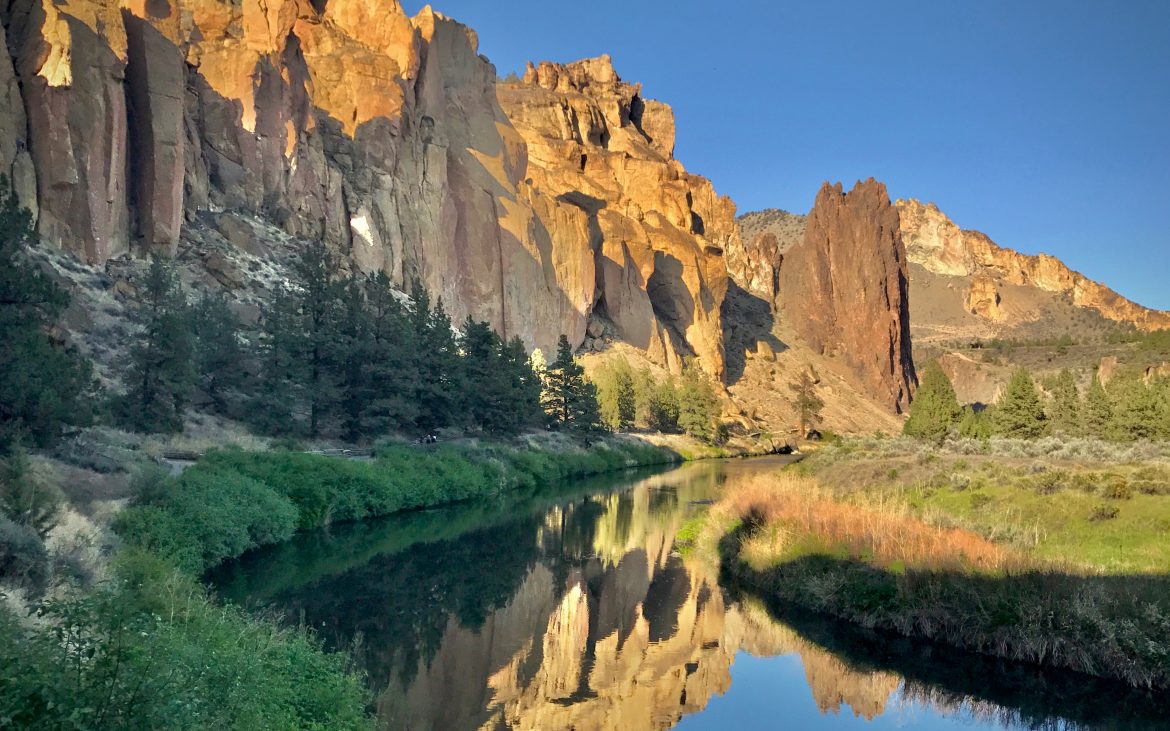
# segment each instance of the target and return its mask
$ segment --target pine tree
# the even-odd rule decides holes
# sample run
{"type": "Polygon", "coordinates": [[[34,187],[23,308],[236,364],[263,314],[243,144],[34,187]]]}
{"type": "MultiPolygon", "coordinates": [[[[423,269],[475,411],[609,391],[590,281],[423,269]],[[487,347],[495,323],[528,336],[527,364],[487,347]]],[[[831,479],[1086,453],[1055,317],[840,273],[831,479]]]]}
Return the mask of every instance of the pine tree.
{"type": "Polygon", "coordinates": [[[366,433],[381,436],[393,429],[401,429],[413,423],[419,412],[414,397],[418,389],[419,372],[417,339],[407,313],[393,293],[388,277],[380,272],[371,280],[368,296],[372,342],[366,371],[372,385],[372,395],[366,405],[364,419],[366,433]]]}
{"type": "Polygon", "coordinates": [[[300,357],[304,350],[304,330],[296,296],[288,288],[280,287],[263,310],[257,352],[259,364],[259,378],[249,412],[249,422],[256,428],[266,434],[285,435],[299,432],[296,415],[304,401],[303,392],[303,363],[300,357]]]}
{"type": "Polygon", "coordinates": [[[798,416],[798,428],[801,439],[807,435],[810,429],[821,422],[821,411],[825,405],[823,401],[816,393],[816,379],[810,369],[806,367],[799,374],[796,381],[790,384],[789,388],[795,395],[793,404],[798,416]]]}
{"type": "Polygon", "coordinates": [[[247,372],[245,352],[240,340],[238,322],[224,294],[207,292],[201,297],[193,311],[193,329],[196,342],[195,353],[195,367],[198,386],[206,395],[215,411],[222,414],[229,414],[232,397],[245,387],[247,372]]]}
{"type": "Polygon", "coordinates": [[[707,442],[715,442],[720,407],[719,399],[714,387],[707,375],[697,364],[693,358],[688,358],[684,367],[680,387],[678,391],[678,425],[687,434],[697,439],[707,442]]]}
{"type": "Polygon", "coordinates": [[[124,380],[127,392],[115,402],[115,412],[121,422],[134,430],[157,433],[181,431],[183,415],[197,378],[194,366],[194,342],[191,313],[177,273],[172,264],[156,256],[152,260],[143,288],[143,301],[137,315],[142,327],[138,341],[131,348],[129,367],[124,380]]]}
{"type": "Polygon", "coordinates": [[[645,366],[634,374],[635,414],[635,424],[651,428],[651,405],[657,384],[649,368],[645,366]]]}
{"type": "Polygon", "coordinates": [[[414,288],[415,312],[412,320],[416,329],[419,365],[418,389],[416,396],[419,412],[417,424],[421,430],[428,432],[455,424],[458,420],[466,393],[458,342],[441,298],[431,308],[429,297],[417,282],[414,288]]]}
{"type": "Polygon", "coordinates": [[[0,175],[0,455],[21,440],[45,448],[59,438],[64,428],[89,424],[92,414],[89,404],[95,388],[91,365],[74,348],[61,345],[48,333],[69,303],[68,294],[51,280],[27,255],[38,244],[30,213],[20,207],[6,180],[0,175]]]}
{"type": "Polygon", "coordinates": [[[1024,369],[1018,369],[1012,376],[994,411],[993,428],[995,434],[1006,437],[1029,439],[1040,437],[1046,432],[1047,420],[1034,382],[1030,374],[1024,369]]]}
{"type": "Polygon", "coordinates": [[[507,371],[504,362],[504,347],[499,337],[487,322],[477,322],[468,315],[463,330],[462,342],[463,360],[463,374],[467,389],[465,407],[470,421],[486,431],[494,433],[515,433],[519,425],[518,414],[514,409],[512,387],[512,374],[507,371]]]}
{"type": "Polygon", "coordinates": [[[546,371],[544,405],[550,421],[554,425],[581,433],[596,431],[601,423],[596,387],[584,378],[584,370],[576,360],[571,346],[566,336],[562,334],[558,342],[557,355],[546,371]]]}
{"type": "Polygon", "coordinates": [[[1080,395],[1072,372],[1066,368],[1061,371],[1052,385],[1052,401],[1050,407],[1049,419],[1054,434],[1069,436],[1078,434],[1080,429],[1080,395]]]}
{"type": "Polygon", "coordinates": [[[320,434],[322,421],[338,402],[337,365],[340,360],[338,349],[338,321],[344,287],[336,278],[338,263],[336,258],[323,242],[315,242],[306,247],[293,267],[300,290],[299,306],[304,329],[304,392],[308,402],[309,416],[309,436],[316,437],[320,434]]]}
{"type": "Polygon", "coordinates": [[[366,416],[369,405],[373,401],[376,386],[367,369],[374,352],[373,328],[369,314],[363,284],[356,275],[351,276],[344,289],[339,315],[337,336],[338,366],[336,377],[338,404],[341,413],[343,437],[351,442],[358,442],[369,434],[366,416]]]}
{"type": "Polygon", "coordinates": [[[514,336],[502,349],[503,370],[510,375],[509,401],[516,416],[518,427],[532,426],[542,421],[541,397],[542,385],[541,376],[535,371],[532,358],[528,354],[523,342],[518,336],[514,336]]]}
{"type": "Polygon", "coordinates": [[[1095,374],[1085,395],[1083,403],[1080,409],[1081,421],[1081,433],[1087,436],[1105,438],[1112,418],[1112,407],[1108,396],[1098,376],[1095,374]]]}
{"type": "Polygon", "coordinates": [[[962,412],[952,385],[945,373],[937,362],[933,361],[926,365],[910,408],[910,414],[902,429],[905,435],[927,440],[941,444],[958,421],[962,412]]]}

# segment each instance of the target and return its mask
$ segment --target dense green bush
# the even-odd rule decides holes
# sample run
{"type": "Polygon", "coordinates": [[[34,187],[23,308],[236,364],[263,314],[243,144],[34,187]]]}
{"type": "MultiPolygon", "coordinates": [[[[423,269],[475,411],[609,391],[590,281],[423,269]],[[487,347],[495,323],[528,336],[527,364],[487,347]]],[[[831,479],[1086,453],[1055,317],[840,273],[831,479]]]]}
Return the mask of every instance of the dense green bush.
{"type": "Polygon", "coordinates": [[[425,450],[399,444],[381,447],[372,461],[357,461],[304,453],[227,450],[211,453],[176,479],[147,474],[136,479],[138,499],[115,519],[115,530],[130,544],[162,556],[188,572],[198,572],[257,547],[287,540],[295,531],[472,499],[561,479],[593,475],[633,466],[667,463],[678,458],[670,451],[649,445],[600,443],[589,449],[556,452],[498,445],[474,447],[448,446],[425,450]]]}
{"type": "Polygon", "coordinates": [[[115,581],[88,596],[48,602],[40,606],[41,623],[22,623],[0,607],[0,725],[46,730],[103,729],[361,729],[372,728],[361,678],[350,671],[345,656],[326,654],[304,630],[279,628],[276,624],[249,617],[244,611],[212,604],[193,580],[173,570],[157,558],[132,552],[121,557],[115,581]]]}
{"type": "Polygon", "coordinates": [[[44,545],[34,530],[27,526],[16,523],[0,514],[0,578],[4,583],[28,588],[35,591],[43,588],[49,577],[49,558],[44,545]]]}

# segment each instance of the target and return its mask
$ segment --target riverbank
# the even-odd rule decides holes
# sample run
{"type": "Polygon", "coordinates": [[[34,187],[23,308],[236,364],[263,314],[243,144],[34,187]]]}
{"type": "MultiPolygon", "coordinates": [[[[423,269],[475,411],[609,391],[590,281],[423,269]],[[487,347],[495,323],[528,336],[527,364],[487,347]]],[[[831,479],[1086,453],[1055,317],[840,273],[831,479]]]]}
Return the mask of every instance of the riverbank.
{"type": "Polygon", "coordinates": [[[140,480],[134,502],[114,519],[114,529],[127,544],[160,556],[186,572],[197,574],[257,547],[279,543],[301,531],[336,523],[351,522],[505,493],[518,488],[635,467],[682,462],[677,453],[630,437],[600,438],[586,448],[564,439],[553,447],[535,444],[467,443],[428,446],[397,444],[378,447],[370,459],[359,460],[280,450],[261,452],[230,450],[211,452],[176,478],[155,473],[140,480]]]}
{"type": "MultiPolygon", "coordinates": [[[[725,494],[698,528],[690,527],[692,548],[719,562],[726,574],[754,592],[867,628],[950,645],[986,655],[1054,667],[1119,680],[1139,688],[1170,688],[1170,579],[1159,575],[1113,574],[1042,560],[966,529],[925,523],[906,502],[882,493],[854,490],[847,498],[795,470],[760,477],[725,494]]],[[[818,470],[815,462],[800,471],[818,470]]]]}

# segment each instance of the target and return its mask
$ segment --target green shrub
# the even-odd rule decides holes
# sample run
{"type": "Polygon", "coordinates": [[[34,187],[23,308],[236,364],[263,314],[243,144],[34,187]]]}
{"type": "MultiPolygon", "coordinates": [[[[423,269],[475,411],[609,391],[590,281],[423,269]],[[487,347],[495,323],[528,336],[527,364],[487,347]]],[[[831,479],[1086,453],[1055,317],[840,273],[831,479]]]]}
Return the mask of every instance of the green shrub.
{"type": "Polygon", "coordinates": [[[365,713],[366,697],[361,678],[351,672],[344,656],[325,654],[313,638],[300,629],[284,629],[249,616],[240,609],[212,605],[194,581],[173,571],[157,558],[135,553],[121,557],[118,580],[86,597],[47,602],[40,607],[42,622],[25,626],[0,607],[0,718],[17,728],[58,729],[264,729],[369,729],[373,724],[365,713]]]}
{"type": "Polygon", "coordinates": [[[1116,506],[1103,504],[1094,508],[1088,519],[1091,522],[1100,522],[1117,518],[1120,511],[1116,506]]]}
{"type": "Polygon", "coordinates": [[[49,577],[50,570],[49,557],[42,541],[31,528],[14,522],[0,514],[0,579],[9,584],[28,588],[37,591],[43,589],[49,577]]]}

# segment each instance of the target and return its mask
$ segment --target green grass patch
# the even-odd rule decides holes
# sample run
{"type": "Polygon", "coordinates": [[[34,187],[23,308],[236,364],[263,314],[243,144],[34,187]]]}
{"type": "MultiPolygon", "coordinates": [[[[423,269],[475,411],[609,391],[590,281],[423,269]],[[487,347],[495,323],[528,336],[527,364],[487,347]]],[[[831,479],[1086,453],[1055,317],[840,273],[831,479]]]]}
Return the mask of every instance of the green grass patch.
{"type": "Polygon", "coordinates": [[[256,452],[225,450],[211,453],[176,479],[159,478],[140,489],[137,501],[114,519],[115,530],[128,544],[153,552],[186,571],[196,574],[256,547],[283,542],[296,532],[339,522],[350,522],[501,494],[510,490],[638,466],[677,461],[677,456],[667,450],[626,440],[598,443],[590,448],[558,451],[501,445],[445,446],[429,450],[397,444],[379,448],[373,460],[359,461],[288,451],[256,452]]]}

